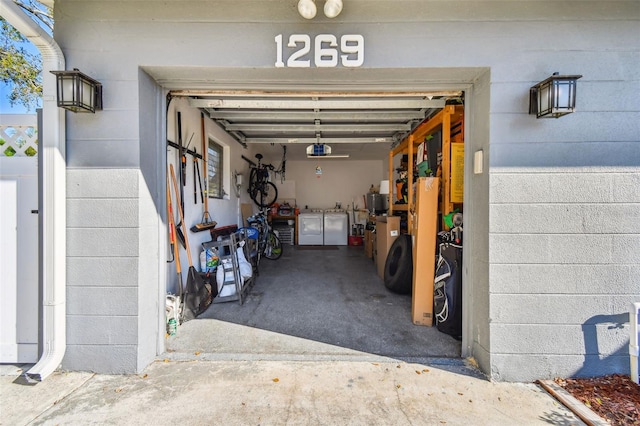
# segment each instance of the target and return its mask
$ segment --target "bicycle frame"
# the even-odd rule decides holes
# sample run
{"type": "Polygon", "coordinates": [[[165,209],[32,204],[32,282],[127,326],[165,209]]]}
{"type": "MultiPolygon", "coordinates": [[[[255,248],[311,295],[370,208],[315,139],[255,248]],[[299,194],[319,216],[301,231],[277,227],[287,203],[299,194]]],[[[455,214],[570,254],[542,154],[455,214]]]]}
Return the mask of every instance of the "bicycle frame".
{"type": "Polygon", "coordinates": [[[273,231],[267,219],[266,210],[262,210],[258,213],[248,218],[247,219],[248,224],[258,230],[258,242],[256,263],[259,264],[260,259],[264,256],[269,259],[276,259],[280,257],[282,247],[280,242],[275,234],[274,235],[275,240],[270,243],[269,238],[273,231]],[[280,250],[280,254],[272,253],[271,250],[276,250],[276,249],[280,250]],[[275,242],[275,246],[272,244],[275,242]]]}
{"type": "Polygon", "coordinates": [[[265,251],[268,232],[270,228],[265,214],[262,211],[257,214],[246,219],[249,225],[257,229],[258,229],[258,236],[257,259],[258,264],[261,257],[262,257],[265,251]]]}

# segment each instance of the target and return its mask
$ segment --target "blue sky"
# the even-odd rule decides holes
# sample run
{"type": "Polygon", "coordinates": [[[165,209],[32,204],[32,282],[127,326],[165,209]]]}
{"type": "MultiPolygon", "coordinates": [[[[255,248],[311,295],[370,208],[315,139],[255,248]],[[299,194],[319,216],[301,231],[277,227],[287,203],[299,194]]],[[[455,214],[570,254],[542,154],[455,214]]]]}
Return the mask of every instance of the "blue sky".
{"type": "MultiPolygon", "coordinates": [[[[17,104],[11,107],[8,97],[9,92],[10,94],[10,88],[2,82],[0,80],[0,113],[5,114],[14,114],[35,113],[35,110],[28,111],[23,105],[17,104]]],[[[40,56],[39,51],[31,42],[22,43],[24,48],[30,53],[40,56]]]]}
{"type": "Polygon", "coordinates": [[[8,99],[9,88],[4,85],[5,84],[0,82],[0,97],[1,95],[0,104],[0,110],[2,114],[16,114],[35,113],[35,111],[27,111],[25,107],[20,104],[18,104],[11,106],[8,99]]]}

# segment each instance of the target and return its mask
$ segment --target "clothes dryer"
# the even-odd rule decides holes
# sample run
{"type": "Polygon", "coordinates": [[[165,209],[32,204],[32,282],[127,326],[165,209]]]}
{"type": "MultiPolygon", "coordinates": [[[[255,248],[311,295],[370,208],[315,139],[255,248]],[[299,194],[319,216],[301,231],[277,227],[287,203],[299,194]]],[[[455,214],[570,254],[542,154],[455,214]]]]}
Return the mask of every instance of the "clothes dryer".
{"type": "Polygon", "coordinates": [[[348,245],[348,215],[344,210],[336,209],[331,210],[325,210],[324,215],[324,245],[348,245]]]}
{"type": "Polygon", "coordinates": [[[301,212],[298,216],[298,245],[324,245],[324,219],[322,211],[307,211],[305,212],[301,212]]]}

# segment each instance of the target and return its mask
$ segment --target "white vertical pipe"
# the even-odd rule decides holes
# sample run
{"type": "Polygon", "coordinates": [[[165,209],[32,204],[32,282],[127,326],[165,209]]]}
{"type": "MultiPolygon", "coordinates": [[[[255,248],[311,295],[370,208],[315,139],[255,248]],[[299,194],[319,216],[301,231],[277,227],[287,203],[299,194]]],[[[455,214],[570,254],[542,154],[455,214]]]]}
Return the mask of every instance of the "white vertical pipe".
{"type": "Polygon", "coordinates": [[[637,384],[639,383],[638,365],[639,349],[639,333],[640,331],[638,325],[640,313],[640,302],[631,303],[630,317],[629,315],[630,325],[630,341],[629,345],[630,361],[630,379],[637,384]]]}
{"type": "Polygon", "coordinates": [[[64,111],[57,107],[55,77],[48,71],[65,69],[65,61],[63,53],[55,41],[32,19],[24,13],[22,9],[11,0],[0,0],[0,15],[39,49],[42,55],[43,99],[43,129],[39,136],[41,155],[43,179],[41,215],[43,227],[42,237],[43,253],[42,265],[43,297],[43,353],[39,361],[25,374],[28,379],[41,381],[53,372],[61,363],[66,350],[66,176],[65,123],[64,111]]]}

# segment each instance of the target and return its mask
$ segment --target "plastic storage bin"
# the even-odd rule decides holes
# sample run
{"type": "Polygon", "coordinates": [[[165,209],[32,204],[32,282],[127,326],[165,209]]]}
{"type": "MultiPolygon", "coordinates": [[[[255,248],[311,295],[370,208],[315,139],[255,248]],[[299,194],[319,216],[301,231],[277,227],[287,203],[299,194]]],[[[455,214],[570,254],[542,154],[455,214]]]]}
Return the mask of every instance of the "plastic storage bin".
{"type": "Polygon", "coordinates": [[[281,242],[281,244],[294,245],[294,228],[292,227],[274,227],[274,231],[277,231],[276,235],[277,234],[281,242]]]}

